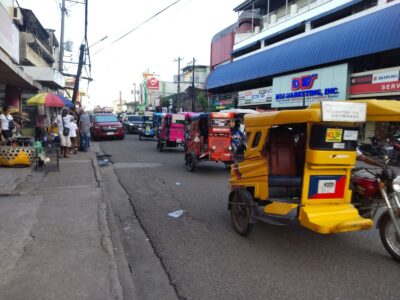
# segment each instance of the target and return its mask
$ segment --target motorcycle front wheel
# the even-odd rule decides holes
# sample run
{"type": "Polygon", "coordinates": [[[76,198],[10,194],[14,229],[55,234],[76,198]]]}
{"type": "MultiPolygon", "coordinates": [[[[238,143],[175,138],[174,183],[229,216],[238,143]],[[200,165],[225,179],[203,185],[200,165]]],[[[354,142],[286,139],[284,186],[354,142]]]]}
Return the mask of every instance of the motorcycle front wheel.
{"type": "MultiPolygon", "coordinates": [[[[389,214],[390,213],[386,213],[381,219],[379,231],[381,240],[385,248],[394,259],[400,262],[400,238],[397,236],[394,223],[389,214]]],[[[398,225],[400,222],[400,215],[395,213],[398,225]]]]}
{"type": "Polygon", "coordinates": [[[387,154],[387,151],[385,149],[382,149],[378,150],[378,156],[380,159],[384,159],[387,154]]]}

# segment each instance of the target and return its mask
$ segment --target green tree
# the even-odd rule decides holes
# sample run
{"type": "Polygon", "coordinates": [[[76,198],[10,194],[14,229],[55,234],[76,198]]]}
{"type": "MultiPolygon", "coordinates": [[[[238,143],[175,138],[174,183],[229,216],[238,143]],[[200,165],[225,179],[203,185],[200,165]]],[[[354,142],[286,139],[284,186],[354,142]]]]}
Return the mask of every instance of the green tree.
{"type": "Polygon", "coordinates": [[[208,111],[209,110],[209,106],[207,97],[205,93],[201,91],[201,92],[198,93],[197,98],[198,101],[202,107],[204,111],[208,111]]]}

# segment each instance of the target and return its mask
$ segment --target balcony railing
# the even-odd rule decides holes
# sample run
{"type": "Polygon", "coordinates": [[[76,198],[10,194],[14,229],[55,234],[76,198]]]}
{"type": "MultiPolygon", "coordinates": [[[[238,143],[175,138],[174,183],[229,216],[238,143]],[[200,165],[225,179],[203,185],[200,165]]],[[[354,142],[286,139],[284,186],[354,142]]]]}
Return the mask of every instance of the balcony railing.
{"type": "Polygon", "coordinates": [[[293,2],[289,3],[289,1],[286,2],[287,4],[273,11],[268,11],[261,18],[259,26],[254,26],[253,30],[248,32],[242,33],[236,33],[235,38],[235,44],[239,43],[245,40],[250,37],[258,34],[263,31],[274,28],[274,27],[301,15],[308,12],[320,7],[325,4],[334,1],[332,0],[298,0],[293,2]]]}

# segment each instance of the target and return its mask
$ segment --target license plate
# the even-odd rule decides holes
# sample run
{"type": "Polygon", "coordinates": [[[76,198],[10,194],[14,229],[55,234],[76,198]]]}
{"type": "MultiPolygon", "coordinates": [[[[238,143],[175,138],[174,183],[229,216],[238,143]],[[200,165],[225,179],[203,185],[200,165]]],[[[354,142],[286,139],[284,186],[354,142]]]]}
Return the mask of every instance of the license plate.
{"type": "Polygon", "coordinates": [[[330,194],[335,193],[336,187],[336,180],[319,180],[318,183],[318,193],[321,194],[330,194]]]}
{"type": "Polygon", "coordinates": [[[177,139],[177,143],[181,143],[183,141],[181,139],[177,139]]]}
{"type": "Polygon", "coordinates": [[[105,134],[109,135],[113,135],[115,133],[113,132],[108,132],[105,134]]]}

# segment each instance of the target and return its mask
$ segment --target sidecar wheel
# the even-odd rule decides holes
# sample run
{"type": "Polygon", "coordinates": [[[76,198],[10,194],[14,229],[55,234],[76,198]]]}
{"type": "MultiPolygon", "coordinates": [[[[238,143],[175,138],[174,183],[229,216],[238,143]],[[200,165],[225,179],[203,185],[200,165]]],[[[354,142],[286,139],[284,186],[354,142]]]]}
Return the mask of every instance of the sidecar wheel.
{"type": "MultiPolygon", "coordinates": [[[[397,237],[393,221],[388,213],[386,213],[382,218],[380,221],[380,226],[379,231],[381,240],[385,248],[389,253],[395,260],[400,262],[400,239],[397,237]]],[[[396,218],[398,223],[400,223],[400,217],[397,213],[396,218]]]]}
{"type": "Polygon", "coordinates": [[[246,203],[244,199],[240,199],[239,193],[234,193],[231,199],[231,210],[230,208],[232,224],[234,228],[237,233],[243,236],[249,235],[253,229],[255,224],[250,223],[250,208],[246,203]]]}

